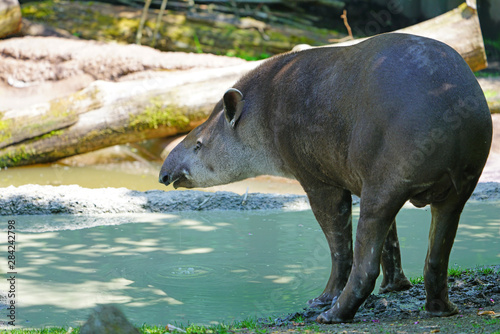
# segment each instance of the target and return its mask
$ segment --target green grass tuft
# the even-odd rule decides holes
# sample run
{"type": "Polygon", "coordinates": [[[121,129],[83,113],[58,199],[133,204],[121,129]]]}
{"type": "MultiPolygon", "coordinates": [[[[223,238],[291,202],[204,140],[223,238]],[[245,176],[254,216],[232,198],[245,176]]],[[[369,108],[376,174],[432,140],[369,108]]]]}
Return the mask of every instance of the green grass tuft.
{"type": "Polygon", "coordinates": [[[419,276],[421,277],[409,278],[410,283],[414,285],[421,284],[419,283],[424,283],[424,278],[423,276],[419,276]]]}

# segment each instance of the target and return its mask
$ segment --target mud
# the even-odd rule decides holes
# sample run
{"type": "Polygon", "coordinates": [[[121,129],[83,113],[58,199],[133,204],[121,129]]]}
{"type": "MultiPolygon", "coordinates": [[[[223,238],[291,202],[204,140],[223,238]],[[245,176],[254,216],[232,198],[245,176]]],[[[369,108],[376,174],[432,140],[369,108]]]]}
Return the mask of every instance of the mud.
{"type": "MultiPolygon", "coordinates": [[[[500,331],[500,265],[490,267],[466,270],[449,277],[449,285],[450,300],[458,306],[460,311],[458,315],[444,318],[433,318],[425,310],[425,290],[422,282],[416,284],[407,291],[382,294],[372,294],[359,309],[352,323],[348,324],[322,325],[317,327],[323,332],[354,333],[376,332],[395,333],[434,333],[438,332],[455,333],[468,333],[472,332],[493,333],[500,331]]],[[[279,332],[302,326],[314,324],[317,316],[329,307],[322,309],[313,309],[305,308],[298,312],[279,317],[270,325],[267,320],[260,319],[261,323],[269,327],[273,327],[279,332]]]]}
{"type": "MultiPolygon", "coordinates": [[[[17,187],[11,186],[4,188],[0,188],[0,215],[36,215],[59,214],[76,214],[85,215],[115,213],[162,213],[198,210],[301,210],[310,209],[309,204],[306,196],[302,195],[252,193],[241,195],[230,192],[176,191],[167,191],[153,190],[144,192],[131,190],[124,188],[113,188],[91,189],[81,187],[77,185],[55,186],[45,186],[30,184],[17,187]]],[[[500,182],[479,183],[470,201],[500,201],[500,182]]],[[[353,197],[353,204],[359,204],[359,198],[353,197]]]]}
{"type": "Polygon", "coordinates": [[[17,187],[12,186],[0,189],[0,215],[37,215],[60,214],[75,214],[86,215],[116,213],[163,213],[183,211],[204,210],[301,210],[310,208],[306,196],[296,195],[252,194],[240,195],[229,192],[176,191],[165,191],[155,190],[142,192],[121,188],[88,189],[75,185],[59,186],[24,185],[17,187]]]}

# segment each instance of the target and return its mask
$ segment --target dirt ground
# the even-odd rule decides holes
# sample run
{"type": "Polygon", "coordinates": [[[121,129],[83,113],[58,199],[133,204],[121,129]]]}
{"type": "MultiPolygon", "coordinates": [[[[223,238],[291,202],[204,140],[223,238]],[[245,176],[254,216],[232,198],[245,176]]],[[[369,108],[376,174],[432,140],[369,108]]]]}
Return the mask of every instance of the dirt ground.
{"type": "Polygon", "coordinates": [[[356,315],[352,323],[329,325],[316,325],[310,326],[320,311],[315,312],[308,309],[279,318],[277,322],[284,322],[284,327],[269,327],[269,333],[289,333],[297,332],[324,333],[466,333],[500,333],[500,266],[494,266],[487,275],[484,270],[476,270],[459,274],[449,278],[450,300],[456,304],[460,310],[459,314],[450,317],[440,318],[431,317],[424,311],[425,293],[423,283],[416,284],[409,290],[401,292],[376,295],[371,295],[356,315]]]}

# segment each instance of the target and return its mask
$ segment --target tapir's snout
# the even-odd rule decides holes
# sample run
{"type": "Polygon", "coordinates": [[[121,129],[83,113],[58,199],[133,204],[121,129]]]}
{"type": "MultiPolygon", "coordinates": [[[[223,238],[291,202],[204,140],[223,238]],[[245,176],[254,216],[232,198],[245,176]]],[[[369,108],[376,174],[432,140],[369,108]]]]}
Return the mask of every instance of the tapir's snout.
{"type": "Polygon", "coordinates": [[[176,186],[176,182],[184,177],[179,173],[171,172],[164,168],[162,168],[159,175],[159,182],[167,186],[173,183],[175,188],[177,188],[176,186]]]}
{"type": "Polygon", "coordinates": [[[174,188],[181,186],[185,187],[184,182],[185,184],[188,178],[187,175],[189,174],[188,169],[185,162],[182,158],[186,153],[183,146],[177,145],[169,154],[163,163],[159,175],[159,183],[163,184],[166,186],[173,184],[174,188]]]}
{"type": "Polygon", "coordinates": [[[173,183],[173,187],[176,189],[181,186],[183,187],[190,188],[186,171],[182,171],[179,173],[172,173],[164,172],[163,169],[160,173],[159,178],[159,182],[167,186],[173,183]]]}
{"type": "Polygon", "coordinates": [[[172,168],[167,158],[161,169],[159,176],[159,182],[167,186],[173,184],[174,188],[183,187],[190,188],[189,173],[186,168],[172,168]]]}
{"type": "Polygon", "coordinates": [[[159,183],[161,183],[167,186],[171,183],[172,183],[172,179],[170,174],[166,172],[163,172],[163,169],[160,173],[159,178],[159,183]]]}

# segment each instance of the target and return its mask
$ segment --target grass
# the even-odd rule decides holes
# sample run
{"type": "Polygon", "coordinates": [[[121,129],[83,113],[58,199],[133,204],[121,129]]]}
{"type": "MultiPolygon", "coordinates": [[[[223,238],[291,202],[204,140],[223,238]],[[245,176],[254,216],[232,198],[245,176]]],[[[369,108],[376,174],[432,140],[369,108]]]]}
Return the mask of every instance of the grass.
{"type": "Polygon", "coordinates": [[[67,334],[65,333],[77,334],[79,333],[79,329],[74,330],[70,332],[68,328],[45,328],[43,329],[28,329],[6,330],[0,330],[0,334],[8,333],[11,334],[67,334]]]}
{"type": "MultiPolygon", "coordinates": [[[[494,273],[494,269],[490,267],[478,267],[470,269],[463,269],[459,266],[455,266],[448,269],[448,276],[451,277],[459,277],[464,274],[467,275],[480,274],[485,275],[489,275],[494,273]]],[[[424,278],[423,276],[419,276],[417,277],[410,277],[409,280],[413,285],[424,283],[424,278]]]]}
{"type": "Polygon", "coordinates": [[[412,285],[421,284],[419,283],[424,283],[424,277],[422,276],[418,276],[420,277],[410,278],[409,279],[409,280],[412,285]]]}
{"type": "Polygon", "coordinates": [[[453,277],[460,277],[463,273],[467,273],[467,271],[462,269],[459,267],[452,267],[448,269],[448,276],[453,277]]]}
{"type": "MultiPolygon", "coordinates": [[[[252,317],[229,324],[220,323],[218,324],[208,326],[192,324],[186,326],[174,323],[174,326],[183,330],[189,334],[218,334],[237,333],[241,331],[259,334],[265,334],[275,332],[270,326],[272,326],[272,321],[270,318],[270,323],[264,324],[259,323],[256,317],[252,317]]],[[[77,334],[80,332],[80,328],[65,328],[61,327],[59,328],[27,329],[5,330],[0,330],[0,334],[77,334]]],[[[176,333],[180,333],[179,331],[169,330],[164,326],[153,326],[145,324],[137,328],[141,334],[153,334],[176,333]]],[[[295,332],[304,332],[309,333],[322,332],[317,324],[310,325],[297,327],[296,328],[295,332]]],[[[304,318],[299,316],[293,321],[297,323],[304,322],[304,318]]]]}
{"type": "MultiPolygon", "coordinates": [[[[263,327],[263,325],[259,324],[256,318],[248,318],[241,321],[235,322],[231,324],[227,324],[221,323],[208,326],[192,324],[186,326],[174,323],[175,327],[183,329],[187,334],[210,334],[215,333],[220,334],[233,333],[238,330],[251,330],[256,333],[268,333],[268,329],[263,327]]],[[[0,334],[8,333],[11,334],[78,334],[81,328],[68,328],[56,327],[55,328],[29,329],[0,330],[0,334]]],[[[161,326],[144,324],[138,328],[140,333],[147,334],[180,333],[174,330],[168,331],[165,326],[161,326]]]]}
{"type": "Polygon", "coordinates": [[[500,325],[500,319],[492,318],[494,319],[485,319],[485,324],[488,325],[500,325]]]}
{"type": "Polygon", "coordinates": [[[272,56],[270,53],[263,52],[259,54],[255,55],[244,50],[239,48],[234,49],[236,50],[231,50],[227,51],[225,55],[231,57],[236,57],[244,59],[248,61],[254,61],[259,60],[266,59],[272,56]]]}
{"type": "Polygon", "coordinates": [[[500,73],[498,72],[492,72],[481,70],[483,71],[474,72],[476,78],[495,78],[500,77],[500,73]]]}

